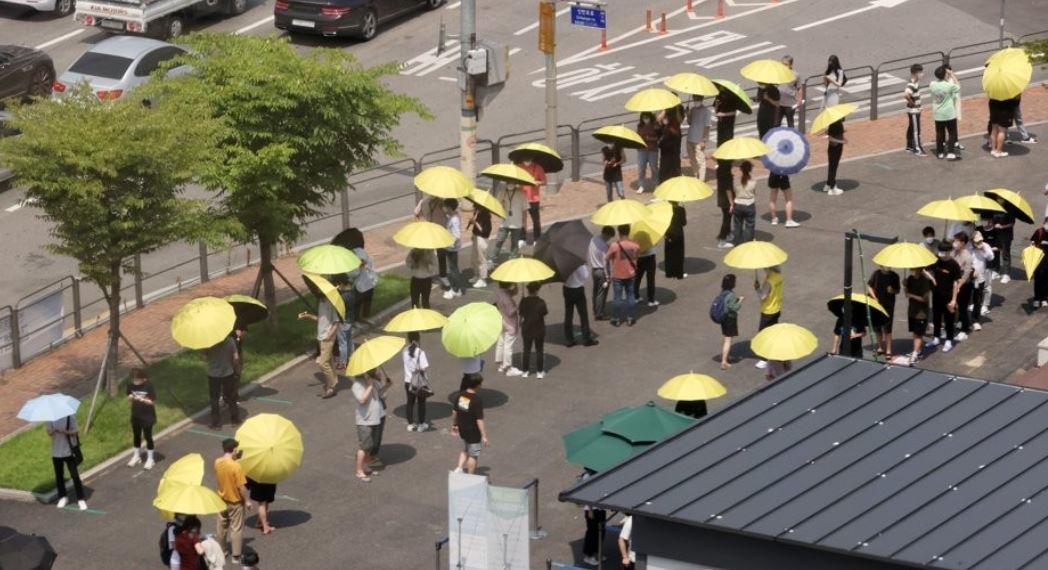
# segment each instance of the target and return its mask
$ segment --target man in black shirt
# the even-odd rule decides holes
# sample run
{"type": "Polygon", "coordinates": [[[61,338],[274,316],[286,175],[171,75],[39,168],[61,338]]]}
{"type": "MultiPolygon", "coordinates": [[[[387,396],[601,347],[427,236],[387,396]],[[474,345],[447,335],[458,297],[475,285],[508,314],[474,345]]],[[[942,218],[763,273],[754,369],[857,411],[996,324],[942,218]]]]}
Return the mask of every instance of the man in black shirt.
{"type": "MultiPolygon", "coordinates": [[[[1011,246],[1014,235],[1014,225],[1015,221],[1014,217],[1007,213],[999,213],[994,215],[994,228],[996,232],[997,247],[999,248],[999,271],[1001,283],[1004,284],[1010,282],[1011,262],[1011,246]]],[[[1004,205],[1005,201],[998,197],[998,203],[1004,205]]]]}
{"type": "Polygon", "coordinates": [[[904,291],[909,301],[908,306],[908,328],[913,338],[913,351],[910,356],[910,363],[911,367],[920,358],[923,345],[923,338],[926,332],[930,309],[931,293],[934,287],[934,282],[926,268],[912,268],[904,283],[904,291]]]}
{"type": "Polygon", "coordinates": [[[471,257],[471,263],[474,273],[475,281],[471,282],[471,287],[480,288],[486,287],[486,280],[488,276],[487,255],[487,247],[492,227],[491,211],[476,203],[473,217],[466,227],[472,230],[473,240],[473,245],[471,257]]]}
{"type": "Polygon", "coordinates": [[[933,320],[933,337],[927,346],[938,346],[943,325],[945,320],[946,335],[943,352],[952,351],[955,334],[955,319],[957,308],[957,296],[961,285],[962,273],[960,266],[951,256],[952,246],[948,243],[944,242],[939,245],[939,259],[932,268],[934,281],[932,314],[933,320]]]}
{"type": "Polygon", "coordinates": [[[459,436],[463,441],[464,446],[459,455],[458,464],[454,472],[466,472],[473,475],[477,467],[478,459],[482,448],[488,446],[487,432],[484,420],[483,403],[478,393],[477,393],[483,381],[481,374],[474,374],[464,379],[465,389],[458,394],[452,416],[452,433],[459,436]]]}
{"type": "Polygon", "coordinates": [[[900,279],[898,274],[886,267],[879,267],[869,279],[868,286],[874,297],[887,311],[888,319],[884,325],[874,327],[877,335],[878,352],[883,354],[890,361],[892,357],[892,338],[895,302],[896,296],[900,288],[900,279]]]}

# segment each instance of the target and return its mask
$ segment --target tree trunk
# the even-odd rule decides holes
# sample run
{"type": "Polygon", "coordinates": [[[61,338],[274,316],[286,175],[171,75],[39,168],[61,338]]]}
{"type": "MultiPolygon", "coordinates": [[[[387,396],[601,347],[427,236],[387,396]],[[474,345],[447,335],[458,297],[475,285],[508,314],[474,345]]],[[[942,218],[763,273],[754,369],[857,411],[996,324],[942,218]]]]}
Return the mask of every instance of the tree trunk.
{"type": "Polygon", "coordinates": [[[118,360],[120,336],[120,306],[121,282],[120,263],[110,266],[109,316],[109,350],[107,360],[105,377],[109,395],[116,396],[118,387],[118,360]]]}
{"type": "Polygon", "coordinates": [[[270,310],[267,322],[267,327],[271,330],[276,330],[277,326],[276,310],[277,304],[272,261],[274,243],[270,240],[260,235],[259,237],[260,253],[260,269],[262,277],[263,301],[270,310]]]}

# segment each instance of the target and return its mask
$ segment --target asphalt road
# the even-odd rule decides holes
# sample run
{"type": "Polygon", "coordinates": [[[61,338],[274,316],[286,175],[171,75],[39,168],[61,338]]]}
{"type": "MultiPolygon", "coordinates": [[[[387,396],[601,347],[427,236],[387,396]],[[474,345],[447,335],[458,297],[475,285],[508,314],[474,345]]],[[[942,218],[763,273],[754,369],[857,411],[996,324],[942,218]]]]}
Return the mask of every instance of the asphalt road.
{"type": "MultiPolygon", "coordinates": [[[[725,19],[714,19],[716,0],[696,0],[694,13],[687,13],[683,1],[658,0],[644,5],[614,2],[608,7],[608,51],[599,51],[598,31],[569,25],[566,5],[558,17],[559,109],[561,123],[601,125],[600,117],[616,117],[609,122],[633,121],[621,109],[631,92],[660,82],[665,76],[685,70],[738,79],[737,70],[752,59],[789,53],[795,56],[800,76],[818,75],[829,52],[838,54],[846,67],[856,67],[997,37],[996,14],[977,1],[913,0],[793,0],[745,2],[727,1],[725,19]],[[657,18],[666,12],[667,34],[650,33],[645,30],[645,11],[649,6],[657,18]]],[[[433,12],[420,12],[386,25],[378,38],[368,43],[296,35],[291,40],[303,50],[329,45],[351,51],[366,65],[400,61],[402,72],[387,79],[390,87],[421,98],[434,112],[435,120],[425,122],[408,116],[397,132],[408,157],[457,145],[459,94],[455,81],[456,43],[447,44],[451,51],[436,57],[437,28],[442,19],[453,34],[458,28],[458,2],[452,2],[433,12]]],[[[495,0],[478,2],[478,36],[511,47],[511,79],[483,112],[477,137],[494,141],[505,135],[541,129],[544,105],[543,56],[537,49],[536,3],[495,0]]],[[[44,248],[49,241],[48,224],[37,217],[38,210],[22,203],[24,192],[16,188],[0,195],[0,239],[5,244],[0,261],[11,270],[0,273],[0,305],[13,304],[30,291],[77,272],[72,259],[52,255],[44,248]]],[[[0,38],[7,42],[38,46],[52,54],[59,73],[106,33],[81,27],[72,20],[0,6],[0,38]]],[[[411,198],[403,197],[412,190],[408,171],[355,185],[351,198],[354,225],[370,225],[408,214],[411,198]]],[[[146,292],[177,285],[199,274],[195,244],[176,244],[143,258],[146,292]]],[[[190,29],[272,35],[272,2],[256,2],[241,16],[207,18],[194,23],[190,29]]],[[[1009,33],[1017,35],[1048,27],[1044,0],[1010,1],[1009,33]]],[[[978,72],[989,45],[955,53],[954,68],[965,73],[967,91],[976,93],[978,72]]],[[[845,97],[868,106],[870,69],[855,69],[845,97]]],[[[241,246],[209,256],[211,270],[244,262],[250,249],[257,260],[257,249],[241,246]]],[[[880,89],[889,93],[900,90],[908,61],[882,69],[880,89]]],[[[311,227],[307,241],[327,238],[339,229],[337,218],[311,227]]],[[[879,107],[882,114],[898,110],[902,99],[891,94],[879,107]]],[[[536,133],[507,139],[509,144],[542,138],[536,133]]],[[[595,159],[583,163],[583,174],[598,170],[595,159]]],[[[584,151],[597,151],[589,136],[583,136],[584,151]]],[[[86,303],[100,296],[89,286],[84,292],[86,303]]],[[[456,165],[456,151],[436,157],[456,165]]],[[[558,140],[562,153],[570,148],[567,135],[558,140]]],[[[491,159],[485,151],[479,159],[481,167],[491,159]]],[[[817,106],[819,95],[813,91],[808,98],[817,106]]]]}
{"type": "MultiPolygon", "coordinates": [[[[719,214],[708,200],[688,207],[686,281],[668,281],[659,275],[656,310],[643,310],[635,328],[596,325],[601,345],[591,348],[562,346],[560,290],[553,284],[542,291],[551,311],[547,321],[548,376],[544,381],[506,378],[489,371],[483,394],[492,444],[481,456],[483,471],[497,485],[516,486],[539,477],[541,523],[550,536],[531,543],[532,568],[539,568],[547,557],[563,563],[578,559],[583,526],[578,508],[556,502],[557,493],[574,483],[578,469],[564,462],[560,436],[620,406],[654,400],[656,388],[670,376],[689,371],[712,374],[726,385],[729,396],[711,403],[713,412],[764,383],[746,341],[756,332],[758,318],[748,272],[739,273],[739,293],[745,296],[734,354],[743,359],[726,373],[718,369],[719,330],[708,321],[707,308],[726,269],[712,243],[719,214]]],[[[266,568],[340,568],[411,569],[433,567],[433,543],[447,535],[445,472],[453,466],[459,443],[448,433],[450,408],[444,397],[458,385],[458,365],[442,350],[434,333],[422,337],[431,362],[431,379],[439,395],[430,406],[439,431],[422,434],[405,432],[399,364],[389,366],[397,387],[389,396],[390,417],[381,455],[388,467],[370,484],[355,482],[350,471],[354,440],[351,400],[347,392],[328,402],[315,397],[320,385],[311,362],[292,369],[244,404],[251,413],[272,412],[290,417],[305,435],[306,453],[302,469],[280,488],[273,518],[277,533],[264,537],[254,530],[246,531],[250,545],[261,553],[266,568]]],[[[1014,145],[1013,156],[1001,162],[975,151],[959,164],[919,158],[900,152],[844,163],[839,174],[845,195],[835,198],[810,190],[823,182],[824,168],[813,169],[794,177],[800,229],[768,225],[763,203],[759,204],[758,236],[781,245],[791,255],[783,270],[786,280],[783,319],[812,329],[820,339],[820,350],[827,350],[834,317],[825,310],[825,300],[840,292],[842,231],[851,227],[915,240],[929,220],[913,214],[921,204],[944,195],[945,188],[968,192],[994,187],[1040,188],[1044,175],[1032,166],[1048,160],[1048,147],[1014,145]]],[[[22,531],[46,535],[60,553],[56,569],[148,568],[156,564],[156,539],[163,525],[150,504],[164,467],[184,453],[199,452],[209,459],[217,456],[220,436],[199,425],[158,445],[164,459],[150,472],[118,466],[89,485],[91,511],[83,512],[33,504],[0,502],[0,518],[22,531]]],[[[1029,308],[1030,283],[1021,279],[995,287],[995,306],[983,329],[948,354],[933,353],[921,366],[974,377],[1000,379],[1034,357],[1036,343],[1044,334],[1047,312],[1029,308]]],[[[491,290],[470,292],[458,302],[491,300],[491,290]]],[[[898,301],[896,336],[904,337],[904,301],[898,301]]],[[[1020,225],[1016,232],[1016,252],[1032,227],[1020,225]]],[[[439,299],[436,307],[447,312],[454,307],[439,299]]],[[[898,339],[895,352],[903,353],[907,341],[898,339]]],[[[213,532],[213,520],[207,517],[204,531],[213,532]]],[[[215,484],[209,468],[205,483],[215,484]]],[[[204,379],[185,379],[202,387],[204,379]]],[[[857,260],[856,281],[863,274],[857,260]]]]}

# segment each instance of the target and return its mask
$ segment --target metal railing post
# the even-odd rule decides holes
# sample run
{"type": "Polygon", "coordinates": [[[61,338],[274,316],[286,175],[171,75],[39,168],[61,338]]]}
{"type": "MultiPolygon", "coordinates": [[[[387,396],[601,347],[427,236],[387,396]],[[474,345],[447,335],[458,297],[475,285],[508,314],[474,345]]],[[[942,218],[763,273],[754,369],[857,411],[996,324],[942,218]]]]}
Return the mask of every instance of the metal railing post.
{"type": "Polygon", "coordinates": [[[572,180],[576,182],[581,179],[581,151],[580,132],[578,128],[574,126],[571,126],[571,149],[572,171],[572,180]]]}
{"type": "Polygon", "coordinates": [[[133,259],[134,279],[134,287],[136,306],[139,310],[144,307],[143,288],[142,278],[141,259],[140,254],[136,254],[133,259]]]}
{"type": "Polygon", "coordinates": [[[75,336],[80,337],[83,335],[82,324],[82,304],[80,286],[80,278],[75,276],[72,279],[72,298],[73,306],[74,328],[75,336]]]}
{"type": "Polygon", "coordinates": [[[442,565],[441,562],[441,554],[443,545],[449,543],[449,539],[450,538],[446,537],[443,539],[435,542],[435,566],[436,570],[441,570],[442,565]]]}
{"type": "Polygon", "coordinates": [[[879,74],[879,67],[873,71],[871,78],[870,101],[870,121],[877,120],[878,116],[879,74]]]}
{"type": "Polygon", "coordinates": [[[350,185],[343,188],[340,194],[341,217],[342,227],[343,231],[351,227],[350,215],[349,192],[350,185]]]}
{"type": "Polygon", "coordinates": [[[547,532],[540,526],[539,505],[539,479],[535,478],[525,486],[531,494],[532,504],[534,512],[534,516],[531,520],[531,527],[529,535],[532,540],[537,540],[547,537],[547,532]]]}
{"type": "Polygon", "coordinates": [[[501,138],[492,142],[490,146],[491,160],[492,164],[498,164],[501,160],[501,138]]]}
{"type": "Polygon", "coordinates": [[[16,307],[12,307],[10,315],[11,342],[12,342],[11,350],[12,358],[12,364],[13,368],[20,368],[22,365],[20,344],[21,340],[19,318],[19,309],[16,307]]]}
{"type": "Polygon", "coordinates": [[[200,282],[205,283],[209,281],[208,250],[207,244],[203,241],[200,241],[198,245],[198,253],[200,276],[200,282]]]}
{"type": "Polygon", "coordinates": [[[798,116],[798,120],[795,126],[796,126],[801,133],[807,133],[806,118],[807,113],[806,110],[808,103],[809,96],[808,79],[805,79],[802,85],[802,91],[804,94],[804,102],[800,106],[798,116]]]}

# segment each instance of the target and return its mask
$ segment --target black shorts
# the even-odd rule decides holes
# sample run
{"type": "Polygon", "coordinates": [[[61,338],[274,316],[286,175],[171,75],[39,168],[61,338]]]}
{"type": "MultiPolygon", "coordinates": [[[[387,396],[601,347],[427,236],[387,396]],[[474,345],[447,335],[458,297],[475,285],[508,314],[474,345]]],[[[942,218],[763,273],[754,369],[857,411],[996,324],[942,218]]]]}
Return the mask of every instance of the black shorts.
{"type": "Polygon", "coordinates": [[[927,328],[927,318],[921,319],[913,317],[908,317],[908,329],[910,333],[922,335],[926,334],[927,328]]]}
{"type": "Polygon", "coordinates": [[[276,484],[272,484],[260,483],[249,478],[248,481],[249,495],[251,500],[257,502],[273,503],[275,499],[276,489],[276,484]]]}
{"type": "Polygon", "coordinates": [[[1012,110],[996,109],[991,106],[989,119],[991,124],[997,125],[1006,128],[1011,127],[1013,123],[1014,113],[1012,110]]]}
{"type": "Polygon", "coordinates": [[[888,315],[888,319],[884,323],[874,327],[877,331],[888,334],[891,334],[893,331],[894,313],[894,305],[885,306],[883,305],[887,311],[888,315]]]}
{"type": "Polygon", "coordinates": [[[738,337],[738,331],[737,316],[733,314],[724,319],[720,324],[722,335],[726,337],[738,337]]]}
{"type": "Polygon", "coordinates": [[[761,313],[759,323],[759,331],[773,325],[778,324],[781,314],[781,312],[777,312],[773,314],[767,314],[761,313]]]}
{"type": "Polygon", "coordinates": [[[768,183],[769,188],[787,190],[791,188],[789,177],[788,175],[781,175],[773,173],[769,174],[768,183]]]}

